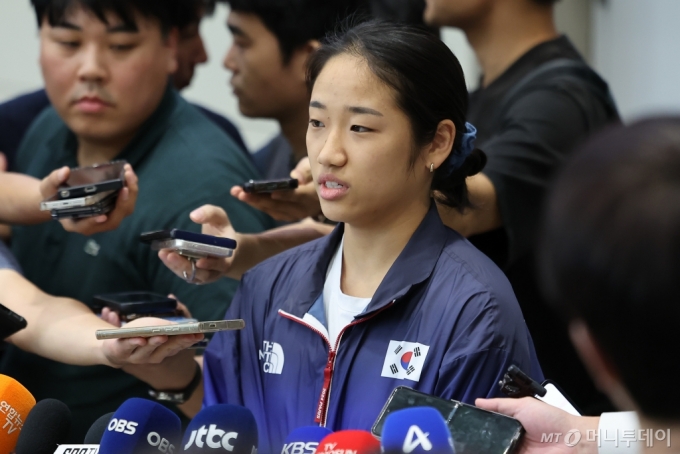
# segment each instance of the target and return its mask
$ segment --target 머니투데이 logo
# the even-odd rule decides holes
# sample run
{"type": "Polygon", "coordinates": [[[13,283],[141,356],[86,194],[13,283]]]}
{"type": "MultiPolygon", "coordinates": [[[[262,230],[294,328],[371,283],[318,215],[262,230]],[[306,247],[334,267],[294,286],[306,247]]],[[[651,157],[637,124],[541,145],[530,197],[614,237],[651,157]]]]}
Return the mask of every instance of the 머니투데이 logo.
{"type": "Polygon", "coordinates": [[[263,348],[259,352],[259,360],[263,362],[263,372],[274,374],[281,374],[284,364],[284,353],[280,344],[264,340],[263,343],[263,348]]]}
{"type": "Polygon", "coordinates": [[[424,344],[402,341],[397,341],[391,340],[389,344],[385,358],[381,375],[383,377],[403,379],[408,379],[417,382],[419,381],[425,360],[430,347],[424,344]]]}

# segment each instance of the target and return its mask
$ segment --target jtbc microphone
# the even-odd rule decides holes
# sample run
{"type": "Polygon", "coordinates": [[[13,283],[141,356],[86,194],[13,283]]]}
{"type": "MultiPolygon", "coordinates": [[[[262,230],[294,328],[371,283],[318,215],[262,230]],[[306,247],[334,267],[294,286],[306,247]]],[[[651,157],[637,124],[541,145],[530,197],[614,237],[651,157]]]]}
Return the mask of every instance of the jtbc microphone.
{"type": "Polygon", "coordinates": [[[317,426],[305,426],[293,430],[287,437],[281,452],[281,454],[313,454],[315,453],[320,441],[332,433],[329,429],[317,426]]]}
{"type": "Polygon", "coordinates": [[[114,414],[114,412],[110,412],[98,418],[91,426],[86,435],[84,440],[84,444],[98,444],[100,443],[104,433],[107,429],[108,425],[114,414]]]}
{"type": "Polygon", "coordinates": [[[187,428],[182,442],[183,452],[195,454],[204,453],[213,453],[217,454],[227,452],[234,454],[249,454],[257,452],[258,442],[258,432],[256,422],[251,411],[241,406],[225,404],[217,404],[203,409],[195,416],[187,428]]]}
{"type": "Polygon", "coordinates": [[[15,448],[19,434],[30,411],[34,406],[36,402],[31,393],[22,385],[14,379],[5,375],[0,375],[0,454],[6,454],[11,452],[15,448]]]}
{"type": "Polygon", "coordinates": [[[382,448],[384,454],[400,454],[404,453],[413,454],[454,454],[453,441],[449,430],[444,419],[438,411],[431,407],[414,407],[406,409],[395,411],[387,416],[382,431],[382,448]]]}
{"type": "Polygon", "coordinates": [[[109,422],[100,443],[99,454],[174,454],[179,451],[178,443],[181,438],[181,424],[178,416],[168,409],[158,403],[139,398],[130,398],[118,408],[109,422]]]}
{"type": "Polygon", "coordinates": [[[315,454],[379,454],[381,449],[380,443],[373,435],[366,431],[360,430],[343,430],[331,434],[325,437],[319,444],[315,454]]]}
{"type": "Polygon", "coordinates": [[[70,409],[61,401],[54,399],[43,399],[36,404],[30,412],[27,418],[24,426],[18,438],[15,450],[15,454],[53,454],[58,445],[64,442],[68,436],[70,430],[72,417],[70,409]]]}

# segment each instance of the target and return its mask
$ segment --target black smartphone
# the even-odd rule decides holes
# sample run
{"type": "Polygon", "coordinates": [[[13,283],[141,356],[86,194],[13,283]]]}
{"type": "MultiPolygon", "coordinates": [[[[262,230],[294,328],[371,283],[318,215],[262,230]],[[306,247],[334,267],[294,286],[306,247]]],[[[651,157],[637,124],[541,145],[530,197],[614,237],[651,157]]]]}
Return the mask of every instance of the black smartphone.
{"type": "Polygon", "coordinates": [[[169,318],[181,315],[177,310],[177,300],[163,295],[151,292],[137,291],[139,292],[126,292],[97,295],[93,296],[93,307],[99,313],[103,307],[107,307],[116,312],[120,317],[122,321],[130,321],[136,318],[148,316],[163,318],[169,318]]]}
{"type": "Polygon", "coordinates": [[[86,206],[55,209],[51,210],[51,217],[55,220],[70,218],[75,220],[105,214],[113,210],[115,206],[118,194],[118,191],[107,191],[108,195],[101,200],[95,203],[86,206]]]}
{"type": "Polygon", "coordinates": [[[250,180],[242,185],[243,188],[246,193],[265,193],[283,190],[290,190],[298,187],[298,180],[296,179],[286,178],[288,179],[262,180],[250,180]]]}
{"type": "Polygon", "coordinates": [[[440,412],[445,420],[454,441],[454,447],[456,454],[510,454],[514,452],[523,433],[523,427],[516,419],[453,400],[447,400],[420,392],[404,386],[399,386],[392,392],[371,430],[376,437],[380,437],[386,417],[393,411],[414,407],[426,406],[434,408],[440,412]]]}
{"type": "Polygon", "coordinates": [[[210,257],[230,257],[237,245],[236,240],[175,229],[171,230],[162,230],[149,232],[145,232],[140,235],[140,241],[151,244],[152,249],[156,250],[165,249],[172,249],[182,255],[193,258],[210,257]]]}
{"type": "Polygon", "coordinates": [[[0,305],[0,339],[3,340],[15,333],[27,327],[27,322],[23,317],[1,304],[0,305]]]}
{"type": "Polygon", "coordinates": [[[108,163],[98,164],[87,167],[72,168],[68,179],[59,189],[56,196],[60,199],[65,199],[83,197],[97,193],[106,191],[119,190],[125,185],[124,170],[125,160],[121,160],[108,163]]]}

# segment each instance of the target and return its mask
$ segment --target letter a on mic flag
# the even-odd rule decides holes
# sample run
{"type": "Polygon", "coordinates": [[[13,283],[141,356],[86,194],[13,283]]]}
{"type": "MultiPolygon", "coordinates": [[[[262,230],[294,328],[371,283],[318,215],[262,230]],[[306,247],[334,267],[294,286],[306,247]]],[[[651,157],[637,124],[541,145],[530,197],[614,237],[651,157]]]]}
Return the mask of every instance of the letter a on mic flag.
{"type": "Polygon", "coordinates": [[[397,341],[391,340],[388,347],[385,358],[381,375],[383,377],[402,379],[407,379],[418,382],[429,350],[429,346],[423,344],[403,341],[397,341]]]}

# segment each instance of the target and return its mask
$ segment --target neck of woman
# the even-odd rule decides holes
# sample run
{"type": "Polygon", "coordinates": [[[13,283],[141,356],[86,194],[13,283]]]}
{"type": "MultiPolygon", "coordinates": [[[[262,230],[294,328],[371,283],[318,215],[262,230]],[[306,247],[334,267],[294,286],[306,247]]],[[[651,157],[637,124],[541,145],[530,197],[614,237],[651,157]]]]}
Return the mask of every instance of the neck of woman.
{"type": "Polygon", "coordinates": [[[374,221],[360,224],[354,223],[345,225],[341,287],[343,293],[355,297],[368,298],[372,297],[385,276],[400,254],[428,212],[430,201],[429,196],[426,201],[419,201],[407,207],[402,207],[397,211],[384,215],[374,216],[374,221]]]}

